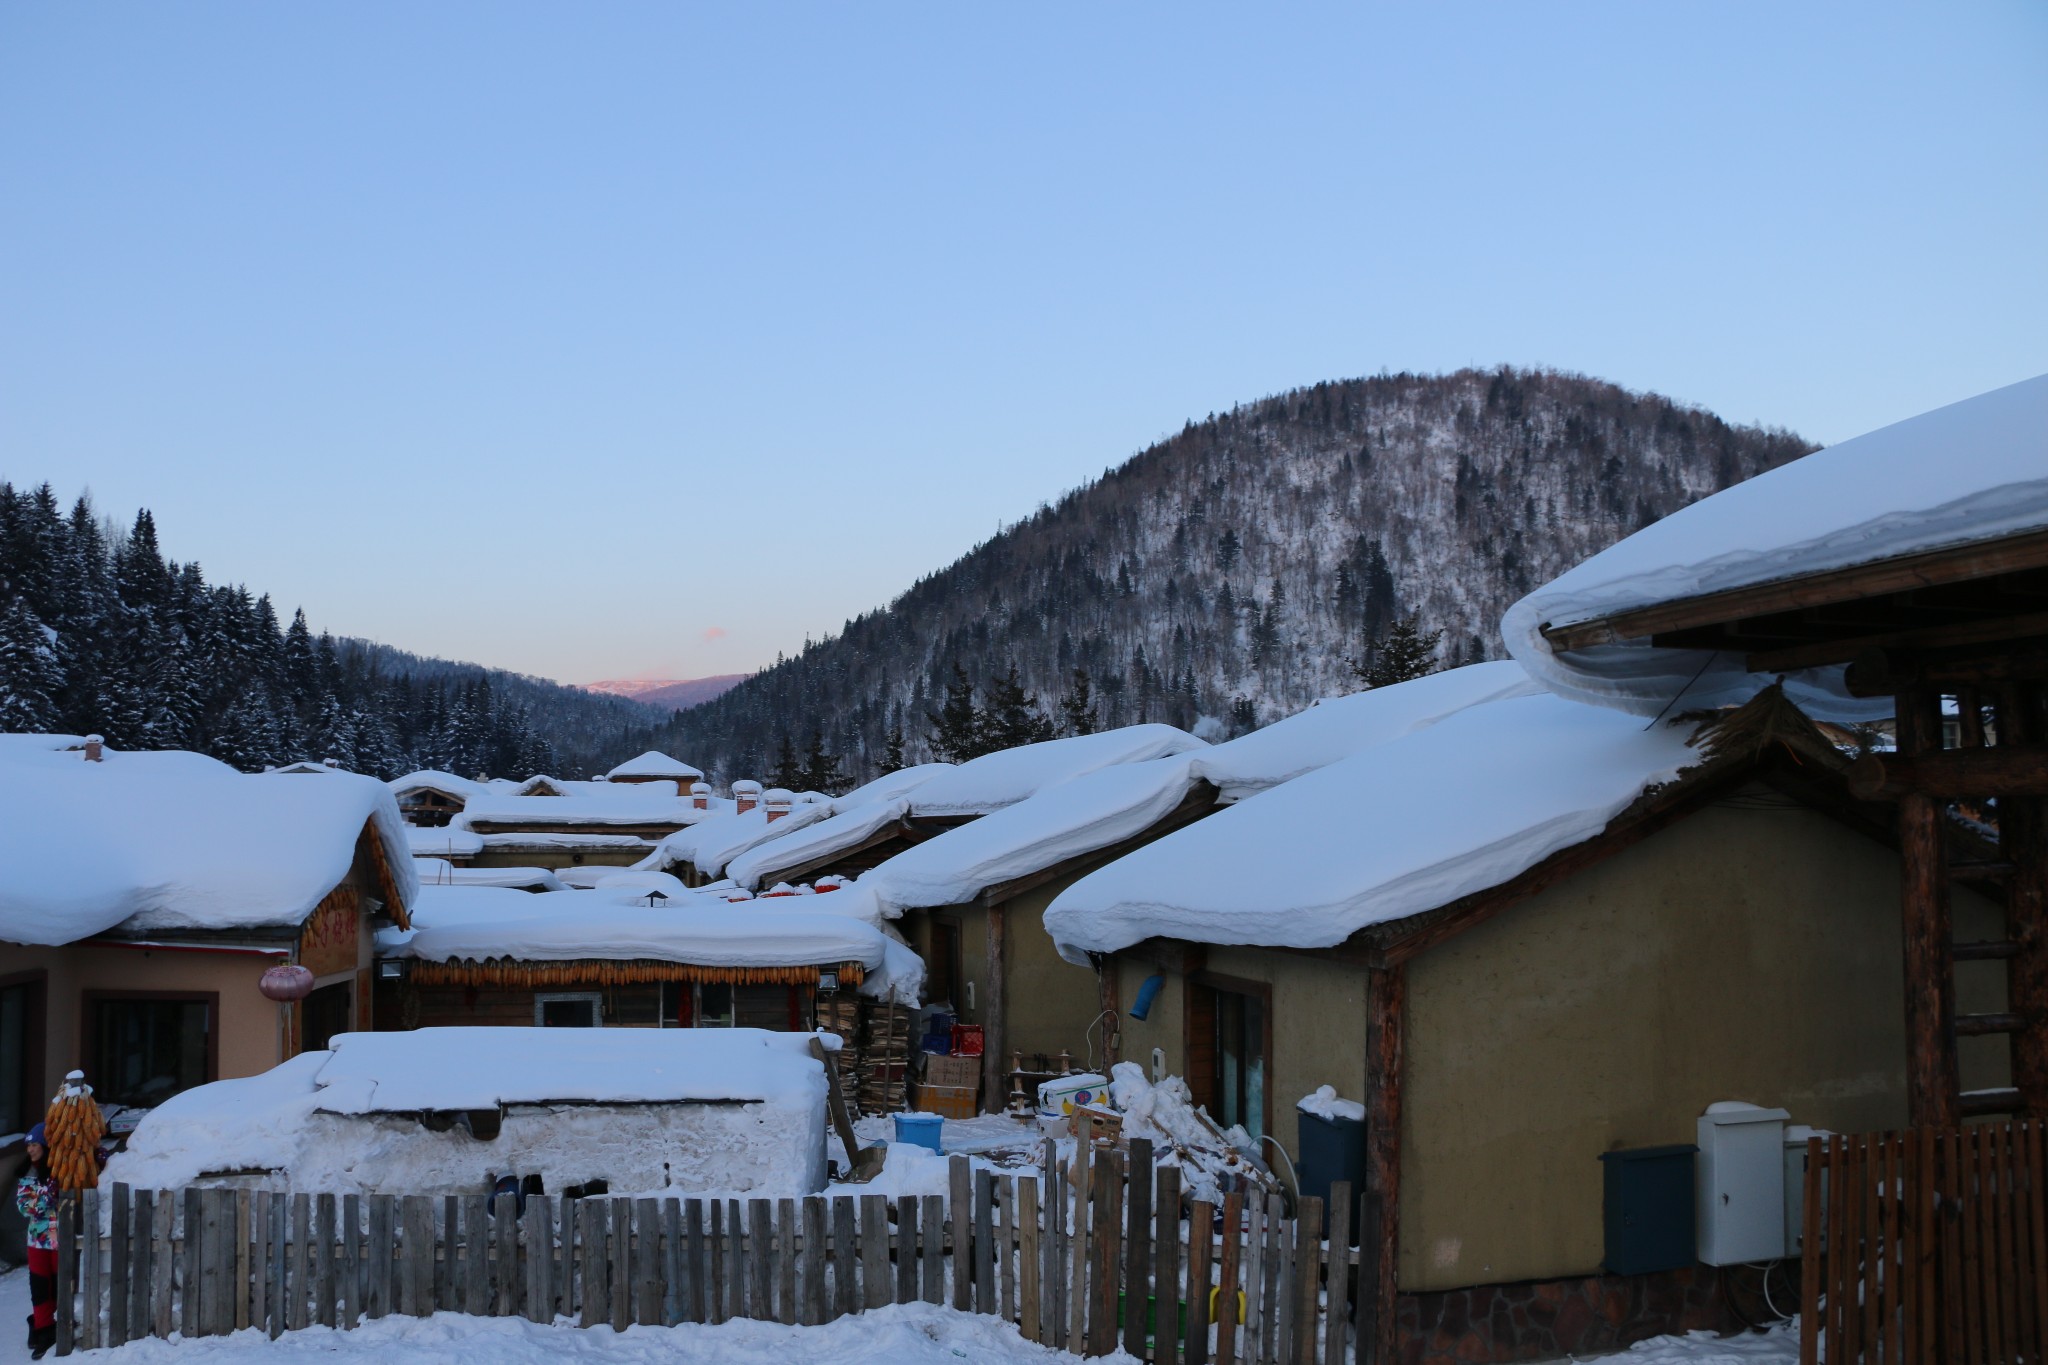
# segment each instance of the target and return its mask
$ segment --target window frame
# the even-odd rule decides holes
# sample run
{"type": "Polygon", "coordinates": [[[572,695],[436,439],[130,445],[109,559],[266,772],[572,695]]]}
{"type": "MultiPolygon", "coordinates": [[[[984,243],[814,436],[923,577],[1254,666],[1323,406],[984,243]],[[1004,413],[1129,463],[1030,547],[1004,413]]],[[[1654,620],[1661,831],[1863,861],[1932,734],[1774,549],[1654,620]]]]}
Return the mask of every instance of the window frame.
{"type": "Polygon", "coordinates": [[[21,1087],[22,1118],[31,1124],[42,1098],[51,1093],[47,1085],[48,997],[48,973],[46,969],[30,970],[0,975],[0,990],[21,988],[24,993],[21,1087]]]}
{"type": "MultiPolygon", "coordinates": [[[[598,991],[535,993],[534,998],[534,1027],[552,1027],[545,1023],[545,1006],[550,1003],[576,1002],[587,1003],[591,1006],[592,1022],[590,1027],[599,1028],[604,1027],[603,992],[598,991]]],[[[567,1025],[555,1025],[554,1027],[575,1027],[567,1025]]]]}
{"type": "Polygon", "coordinates": [[[1214,1069],[1221,1056],[1212,1041],[1216,1023],[1215,994],[1226,993],[1257,999],[1261,1008],[1259,1048],[1265,1074],[1259,1114],[1262,1135],[1274,1135],[1273,1118],[1275,1079],[1273,989],[1272,983],[1203,971],[1189,973],[1185,979],[1183,1019],[1183,1056],[1191,1059],[1199,1054],[1208,1057],[1212,1070],[1198,1077],[1193,1066],[1186,1068],[1193,1100],[1220,1122],[1217,1088],[1221,1074],[1214,1069]],[[1196,1039],[1199,1030],[1206,1029],[1210,1038],[1197,1047],[1196,1039]]]}
{"type": "MultiPolygon", "coordinates": [[[[219,991],[187,991],[88,989],[80,992],[81,1025],[79,1034],[81,1064],[88,1068],[97,1064],[101,1042],[97,1009],[104,1003],[143,1002],[202,1003],[206,1008],[204,1076],[198,1084],[208,1084],[220,1079],[219,1048],[222,1028],[219,991]]],[[[88,1069],[86,1079],[98,1091],[104,1090],[104,1078],[96,1077],[88,1069]]]]}

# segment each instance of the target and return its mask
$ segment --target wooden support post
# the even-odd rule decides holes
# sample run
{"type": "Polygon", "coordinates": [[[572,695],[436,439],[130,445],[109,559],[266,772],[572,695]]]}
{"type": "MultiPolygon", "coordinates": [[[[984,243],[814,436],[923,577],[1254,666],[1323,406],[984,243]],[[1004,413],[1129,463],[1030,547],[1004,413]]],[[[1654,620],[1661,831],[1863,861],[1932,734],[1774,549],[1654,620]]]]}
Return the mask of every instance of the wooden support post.
{"type": "Polygon", "coordinates": [[[1099,960],[1099,998],[1101,1013],[1100,1018],[1105,1057],[1100,1070],[1106,1076],[1120,1058],[1121,1026],[1120,982],[1120,957],[1113,952],[1101,956],[1099,960]]]}
{"type": "Polygon", "coordinates": [[[1002,1070],[1002,1059],[1008,1057],[1007,1009],[1007,970],[1008,962],[1005,906],[996,902],[985,909],[986,987],[983,1015],[984,1045],[982,1060],[982,1107],[985,1112],[1000,1112],[1007,1099],[1007,1089],[1002,1070]]]}
{"type": "Polygon", "coordinates": [[[1371,970],[1368,975],[1366,1110],[1367,1137],[1366,1194],[1362,1216],[1359,1335],[1361,1365],[1392,1365],[1397,1359],[1397,1285],[1405,993],[1405,966],[1371,970]]]}
{"type": "MultiPolygon", "coordinates": [[[[1908,1113],[1911,1126],[1947,1128],[1958,1122],[1959,1089],[1954,1042],[1954,997],[1951,956],[1952,933],[1941,805],[1935,797],[1916,792],[1903,796],[1898,803],[1904,955],[1908,1113]]],[[[1941,732],[1938,695],[1904,691],[1896,697],[1897,738],[1901,757],[1910,758],[1939,749],[1941,732]]]]}

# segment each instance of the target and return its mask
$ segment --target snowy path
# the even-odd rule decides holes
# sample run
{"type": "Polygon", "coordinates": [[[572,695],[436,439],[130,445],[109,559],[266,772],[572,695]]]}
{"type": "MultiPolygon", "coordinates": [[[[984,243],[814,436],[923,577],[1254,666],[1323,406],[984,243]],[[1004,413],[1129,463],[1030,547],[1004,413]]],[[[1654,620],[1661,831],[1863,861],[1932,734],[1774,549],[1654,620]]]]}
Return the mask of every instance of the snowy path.
{"type": "MultiPolygon", "coordinates": [[[[715,1327],[633,1328],[624,1333],[567,1327],[543,1327],[517,1319],[478,1319],[444,1313],[425,1321],[391,1317],[347,1333],[313,1327],[272,1342],[254,1331],[200,1342],[142,1342],[94,1358],[127,1365],[213,1361],[228,1365],[255,1365],[260,1350],[265,1364],[292,1356],[327,1361],[380,1360],[402,1351],[410,1365],[473,1365],[481,1358],[512,1365],[581,1365],[585,1362],[662,1362],[675,1365],[783,1365],[793,1358],[900,1365],[951,1365],[960,1359],[1004,1365],[1048,1365],[1075,1358],[1024,1341],[1013,1329],[991,1318],[912,1304],[852,1316],[823,1327],[803,1328],[739,1321],[715,1327]]],[[[1618,1365],[1790,1365],[1797,1360],[1797,1334],[1780,1331],[1722,1340],[1703,1334],[1647,1342],[1607,1359],[1618,1365]]],[[[28,1361],[24,1330],[29,1298],[25,1271],[0,1275],[0,1365],[28,1361]]],[[[1120,1354],[1105,1359],[1130,1363],[1131,1357],[1120,1354]]]]}

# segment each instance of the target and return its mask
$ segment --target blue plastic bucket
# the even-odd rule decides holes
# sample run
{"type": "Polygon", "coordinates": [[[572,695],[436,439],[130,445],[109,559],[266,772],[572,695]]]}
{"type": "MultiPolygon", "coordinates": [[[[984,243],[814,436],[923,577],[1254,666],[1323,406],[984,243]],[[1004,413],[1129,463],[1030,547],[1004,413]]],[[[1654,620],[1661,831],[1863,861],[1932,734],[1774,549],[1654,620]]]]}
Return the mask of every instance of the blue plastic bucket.
{"type": "Polygon", "coordinates": [[[901,1113],[894,1117],[896,1140],[899,1144],[921,1146],[935,1153],[942,1153],[942,1135],[943,1116],[935,1114],[901,1113]]]}

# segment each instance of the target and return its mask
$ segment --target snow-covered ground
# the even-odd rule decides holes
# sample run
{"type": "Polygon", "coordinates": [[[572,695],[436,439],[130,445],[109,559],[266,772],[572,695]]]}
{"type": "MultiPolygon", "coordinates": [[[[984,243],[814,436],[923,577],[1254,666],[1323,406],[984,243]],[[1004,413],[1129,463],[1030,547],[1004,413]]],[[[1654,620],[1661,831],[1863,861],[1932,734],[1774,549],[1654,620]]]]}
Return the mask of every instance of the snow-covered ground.
{"type": "MultiPolygon", "coordinates": [[[[483,1319],[443,1313],[426,1320],[392,1317],[346,1332],[316,1327],[288,1334],[275,1343],[253,1330],[222,1338],[185,1342],[143,1341],[94,1358],[131,1365],[152,1361],[254,1365],[261,1350],[263,1365],[295,1356],[325,1361],[378,1360],[403,1352],[410,1365],[470,1365],[483,1358],[509,1365],[577,1365],[585,1360],[780,1365],[794,1356],[838,1362],[886,1361],[891,1365],[948,1365],[960,1359],[981,1362],[1049,1362],[1070,1357],[1023,1340],[1013,1328],[993,1318],[921,1304],[882,1308],[809,1329],[737,1320],[719,1326],[635,1327],[620,1335],[607,1330],[541,1326],[518,1319],[483,1319]]],[[[1622,1365],[1787,1365],[1797,1359],[1797,1332],[1782,1330],[1722,1340],[1703,1333],[1646,1342],[1610,1358],[1622,1365]]],[[[27,1274],[19,1270],[0,1276],[0,1365],[26,1361],[27,1274]]],[[[1131,1361],[1120,1353],[1103,1360],[1131,1361]]]]}

